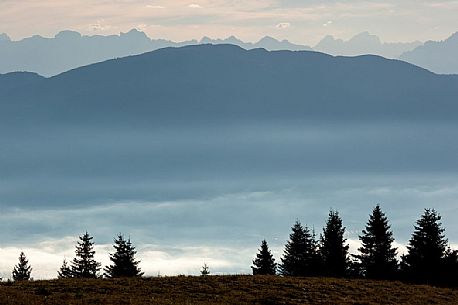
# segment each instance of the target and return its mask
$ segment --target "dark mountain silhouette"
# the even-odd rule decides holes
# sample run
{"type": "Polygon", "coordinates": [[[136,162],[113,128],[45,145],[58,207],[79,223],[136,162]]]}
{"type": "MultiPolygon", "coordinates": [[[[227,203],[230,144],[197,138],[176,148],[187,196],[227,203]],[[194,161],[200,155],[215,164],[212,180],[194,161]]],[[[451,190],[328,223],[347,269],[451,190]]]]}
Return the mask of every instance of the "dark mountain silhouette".
{"type": "Polygon", "coordinates": [[[436,73],[449,74],[458,74],[458,32],[443,41],[429,41],[411,51],[406,52],[401,55],[400,59],[425,68],[436,73]]]}
{"type": "Polygon", "coordinates": [[[203,45],[178,48],[166,48],[142,55],[113,60],[76,69],[48,79],[27,73],[14,73],[1,76],[0,84],[3,94],[0,118],[8,120],[18,115],[32,119],[76,121],[109,121],[114,120],[157,121],[182,120],[190,121],[213,120],[243,120],[279,119],[291,120],[330,119],[334,120],[383,119],[455,119],[457,115],[458,77],[437,75],[407,63],[375,56],[345,57],[334,57],[317,52],[268,51],[261,49],[246,50],[232,45],[203,45]]]}

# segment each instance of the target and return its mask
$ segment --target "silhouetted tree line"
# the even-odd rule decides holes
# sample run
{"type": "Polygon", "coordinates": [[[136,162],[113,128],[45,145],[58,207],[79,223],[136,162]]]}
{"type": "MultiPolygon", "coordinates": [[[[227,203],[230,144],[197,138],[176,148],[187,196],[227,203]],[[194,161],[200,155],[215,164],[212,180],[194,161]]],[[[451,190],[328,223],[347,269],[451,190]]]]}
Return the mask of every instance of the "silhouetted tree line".
{"type": "MultiPolygon", "coordinates": [[[[451,249],[444,234],[440,215],[433,209],[426,209],[414,227],[414,231],[407,247],[407,253],[398,258],[397,249],[394,245],[394,238],[387,218],[378,204],[373,210],[365,227],[359,237],[361,244],[357,254],[350,255],[342,220],[338,212],[331,210],[321,234],[318,238],[314,231],[303,225],[297,220],[292,227],[292,231],[284,248],[284,252],[278,265],[269,248],[266,240],[263,240],[252,266],[253,275],[312,276],[347,277],[361,277],[371,279],[399,280],[436,285],[458,286],[458,251],[451,249]]],[[[106,277],[110,278],[129,277],[140,277],[144,274],[139,267],[140,261],[135,259],[136,251],[130,240],[119,234],[114,240],[114,252],[110,254],[111,265],[105,267],[101,275],[101,264],[94,259],[95,254],[93,238],[86,231],[77,241],[74,258],[70,263],[64,259],[57,278],[91,278],[106,277]]],[[[15,281],[29,280],[32,269],[24,253],[20,252],[19,262],[14,268],[12,274],[15,281]]],[[[201,275],[210,275],[209,268],[205,263],[201,271],[201,275]]]]}
{"type": "MultiPolygon", "coordinates": [[[[93,237],[86,233],[78,238],[80,239],[77,243],[75,252],[76,256],[73,260],[70,266],[65,259],[58,273],[58,278],[95,278],[100,277],[99,272],[101,268],[101,264],[94,259],[95,252],[94,248],[93,237]]],[[[104,276],[109,278],[130,277],[139,277],[143,275],[140,268],[138,267],[139,261],[135,260],[136,251],[130,240],[124,239],[123,235],[119,234],[115,240],[113,246],[115,250],[110,256],[111,264],[104,269],[104,276]]]]}
{"type": "MultiPolygon", "coordinates": [[[[103,274],[100,274],[101,264],[94,259],[95,254],[93,238],[87,231],[80,237],[75,250],[75,257],[69,264],[65,258],[57,274],[59,279],[72,278],[94,278],[105,277],[109,278],[132,277],[139,277],[143,275],[139,266],[139,261],[135,259],[136,250],[129,239],[125,239],[122,234],[118,235],[114,242],[113,246],[115,251],[109,256],[112,264],[106,267],[103,274]]],[[[14,267],[12,274],[15,281],[19,281],[30,280],[31,271],[32,269],[27,260],[25,254],[21,252],[18,265],[14,267]]]]}
{"type": "Polygon", "coordinates": [[[262,241],[260,250],[253,261],[252,271],[254,275],[266,275],[303,276],[360,277],[371,279],[402,280],[417,283],[423,283],[435,285],[458,286],[458,251],[452,250],[449,246],[442,227],[440,215],[433,209],[426,209],[414,227],[414,231],[407,247],[407,253],[397,259],[397,248],[393,246],[394,238],[387,218],[378,204],[373,210],[365,227],[360,236],[361,246],[358,250],[358,254],[350,255],[348,251],[349,247],[344,236],[346,231],[338,212],[331,210],[320,237],[316,237],[315,232],[297,221],[292,227],[292,231],[285,246],[281,262],[277,265],[266,241],[262,241]]]}

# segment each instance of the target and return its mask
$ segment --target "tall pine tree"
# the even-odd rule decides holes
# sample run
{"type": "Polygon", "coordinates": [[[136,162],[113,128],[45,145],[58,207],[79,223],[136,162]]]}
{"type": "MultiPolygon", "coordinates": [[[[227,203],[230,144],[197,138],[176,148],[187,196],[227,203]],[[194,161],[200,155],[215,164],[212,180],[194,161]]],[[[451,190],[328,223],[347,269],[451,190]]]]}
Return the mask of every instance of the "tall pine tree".
{"type": "Polygon", "coordinates": [[[277,265],[273,256],[268,247],[266,240],[263,240],[261,244],[261,249],[260,247],[259,252],[256,257],[253,261],[253,266],[251,267],[253,271],[253,275],[276,275],[276,269],[277,265]]]}
{"type": "Polygon", "coordinates": [[[414,232],[409,242],[408,250],[407,254],[402,257],[401,266],[404,275],[410,280],[418,282],[431,283],[436,283],[441,281],[441,277],[444,271],[443,267],[446,256],[447,245],[448,241],[445,237],[441,222],[441,216],[433,209],[425,209],[424,213],[416,223],[414,232]]]}
{"type": "Polygon", "coordinates": [[[314,235],[312,235],[307,227],[303,227],[299,221],[296,221],[292,228],[292,233],[290,234],[290,238],[285,247],[284,253],[279,268],[280,270],[280,274],[288,276],[306,276],[315,275],[316,271],[316,259],[317,255],[316,242],[314,239],[314,235]]]}
{"type": "Polygon", "coordinates": [[[101,268],[101,264],[95,261],[94,256],[95,252],[94,247],[93,237],[89,235],[87,231],[84,235],[79,237],[79,241],[77,242],[76,251],[75,249],[76,257],[73,259],[71,268],[72,270],[72,276],[76,278],[98,278],[98,272],[101,268]]]}
{"type": "Polygon", "coordinates": [[[348,252],[349,246],[345,244],[347,240],[344,238],[345,228],[342,224],[342,220],[337,211],[331,210],[325,227],[321,236],[320,252],[322,260],[324,275],[336,277],[342,277],[346,275],[349,267],[349,261],[348,252]]]}
{"type": "Polygon", "coordinates": [[[358,237],[362,241],[362,246],[357,250],[361,253],[355,256],[359,261],[363,275],[369,278],[382,279],[389,279],[394,277],[397,271],[398,263],[397,264],[396,253],[397,249],[392,246],[394,240],[392,232],[386,216],[381,210],[378,204],[373,210],[370,216],[365,229],[362,231],[362,235],[358,237]]]}
{"type": "Polygon", "coordinates": [[[13,279],[16,281],[26,281],[30,280],[30,277],[32,269],[24,253],[25,252],[21,252],[19,258],[19,262],[14,268],[12,272],[13,279]]]}
{"type": "Polygon", "coordinates": [[[143,275],[140,268],[138,267],[139,261],[135,261],[135,255],[136,253],[135,248],[131,243],[130,239],[125,240],[121,233],[119,234],[113,245],[115,252],[112,254],[110,254],[110,259],[113,264],[105,268],[105,276],[110,278],[127,277],[139,277],[143,275]]]}

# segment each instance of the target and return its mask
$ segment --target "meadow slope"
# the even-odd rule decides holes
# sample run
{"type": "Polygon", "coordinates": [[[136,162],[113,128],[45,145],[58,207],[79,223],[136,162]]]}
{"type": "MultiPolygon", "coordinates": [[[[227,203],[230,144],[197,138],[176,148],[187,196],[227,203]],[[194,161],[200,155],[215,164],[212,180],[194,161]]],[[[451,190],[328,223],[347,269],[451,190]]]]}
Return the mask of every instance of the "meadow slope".
{"type": "Polygon", "coordinates": [[[160,277],[137,279],[94,280],[59,280],[16,283],[1,283],[0,288],[0,303],[5,305],[80,304],[198,304],[352,304],[458,304],[458,289],[439,288],[423,285],[410,285],[398,282],[320,278],[289,278],[265,276],[221,276],[193,277],[179,276],[177,277],[160,277]]]}

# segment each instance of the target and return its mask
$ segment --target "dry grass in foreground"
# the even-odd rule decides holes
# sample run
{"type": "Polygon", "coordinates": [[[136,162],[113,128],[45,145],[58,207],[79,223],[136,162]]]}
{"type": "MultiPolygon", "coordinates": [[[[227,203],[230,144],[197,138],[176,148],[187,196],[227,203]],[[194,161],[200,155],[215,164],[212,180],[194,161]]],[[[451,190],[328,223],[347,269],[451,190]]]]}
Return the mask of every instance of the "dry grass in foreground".
{"type": "Polygon", "coordinates": [[[32,305],[45,304],[49,305],[84,304],[162,304],[264,304],[268,305],[281,304],[431,304],[458,304],[458,289],[439,288],[428,286],[403,284],[399,282],[356,280],[321,278],[290,278],[263,276],[224,276],[190,277],[181,276],[175,277],[146,278],[142,279],[90,280],[59,280],[16,283],[1,283],[0,288],[0,305],[16,305],[23,304],[32,305]]]}

